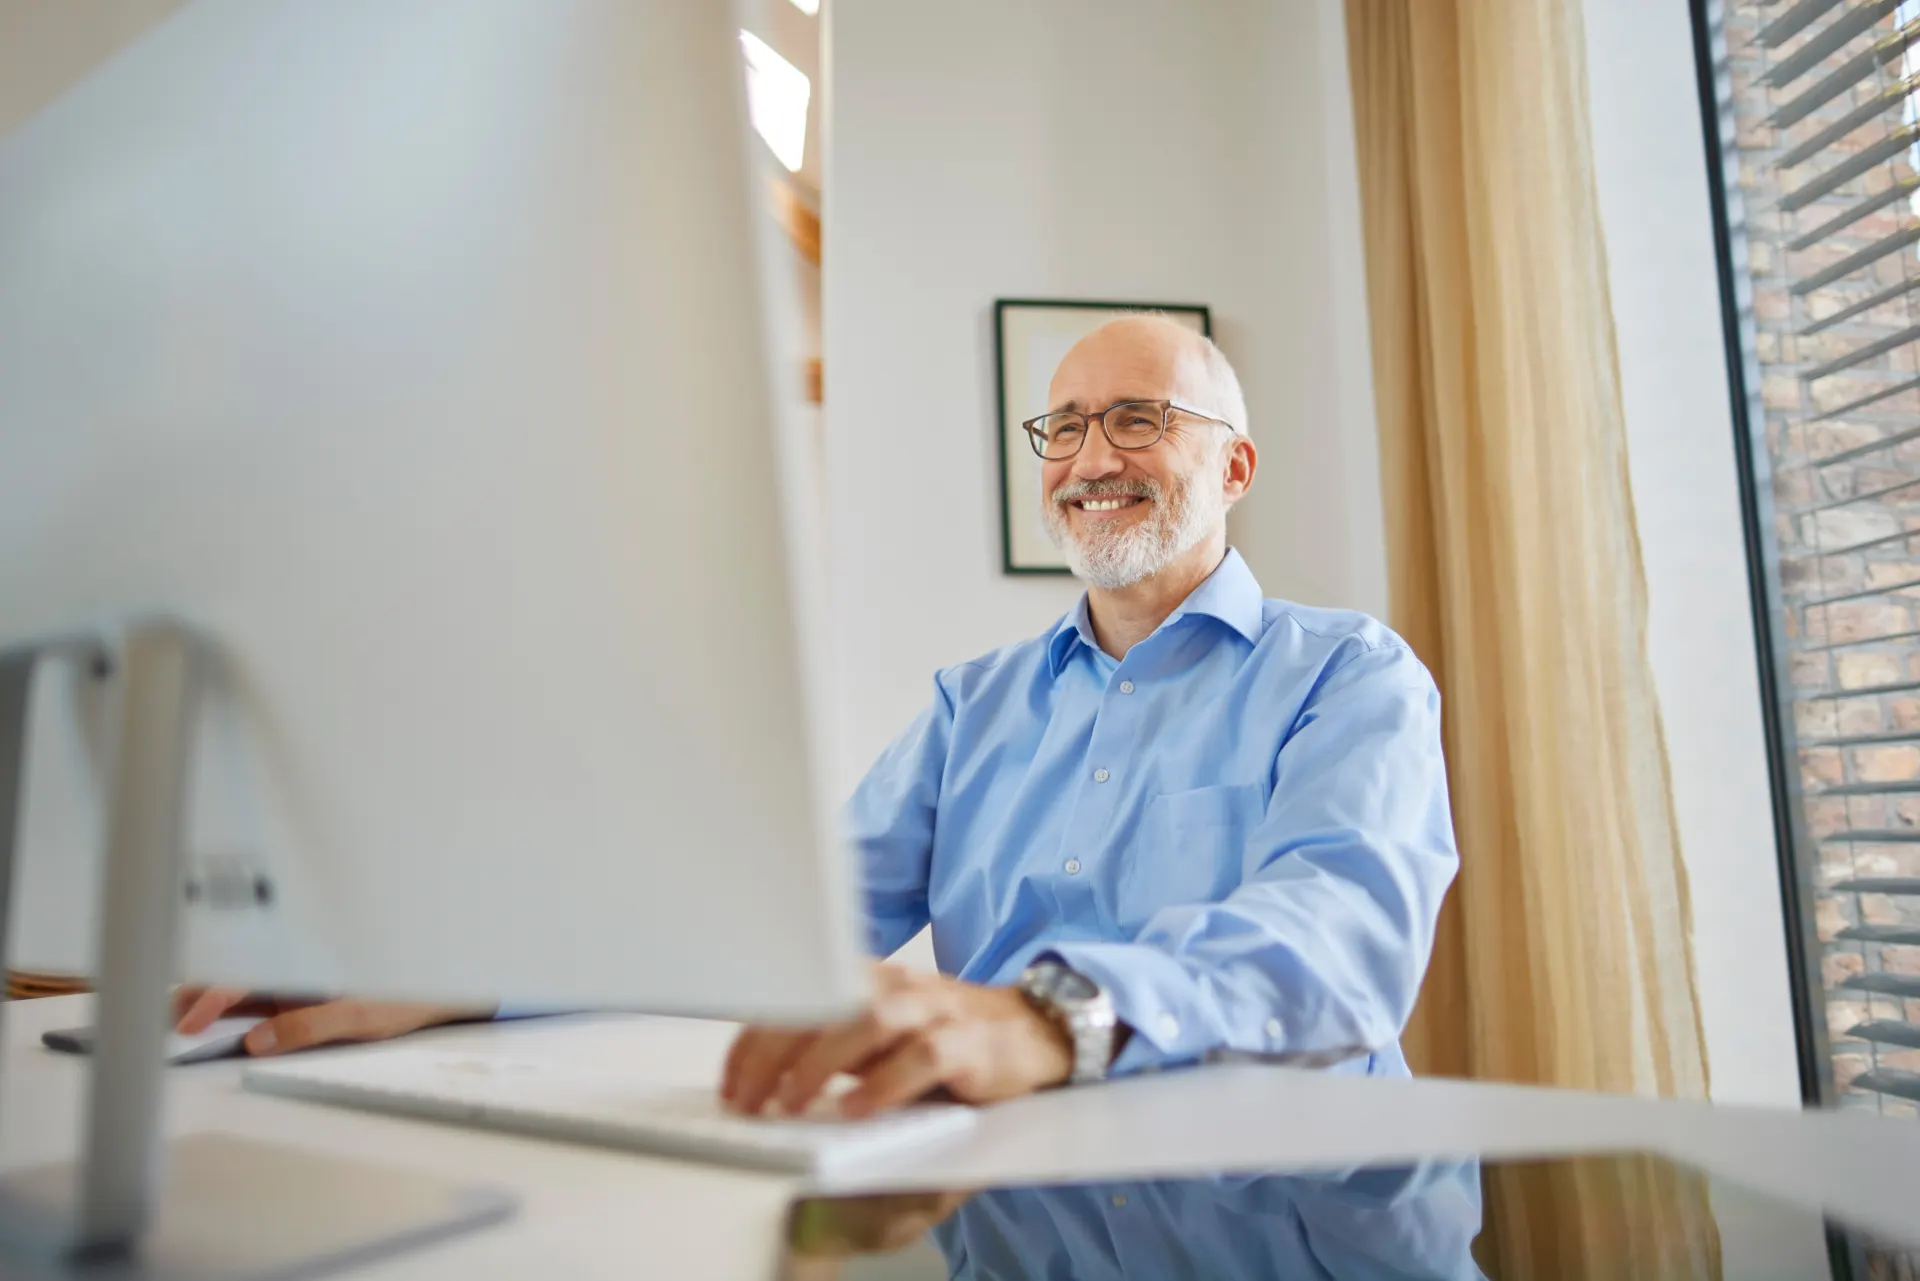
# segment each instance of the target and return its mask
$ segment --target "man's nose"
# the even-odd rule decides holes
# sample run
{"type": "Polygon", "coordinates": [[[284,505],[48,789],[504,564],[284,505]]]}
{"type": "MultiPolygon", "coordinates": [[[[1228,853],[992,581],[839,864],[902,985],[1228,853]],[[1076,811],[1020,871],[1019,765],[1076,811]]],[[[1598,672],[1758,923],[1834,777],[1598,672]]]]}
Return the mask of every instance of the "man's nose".
{"type": "Polygon", "coordinates": [[[1111,444],[1104,431],[1094,424],[1090,424],[1082,448],[1074,460],[1073,474],[1076,479],[1097,479],[1113,475],[1124,469],[1125,462],[1122,453],[1111,444]]]}

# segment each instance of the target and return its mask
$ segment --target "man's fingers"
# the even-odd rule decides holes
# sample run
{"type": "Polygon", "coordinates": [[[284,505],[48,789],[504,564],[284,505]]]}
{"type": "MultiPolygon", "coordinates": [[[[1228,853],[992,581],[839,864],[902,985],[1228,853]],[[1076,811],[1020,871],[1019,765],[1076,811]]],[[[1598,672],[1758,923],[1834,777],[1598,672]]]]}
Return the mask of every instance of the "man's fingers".
{"type": "Polygon", "coordinates": [[[944,988],[909,982],[903,985],[883,984],[872,1009],[863,1017],[823,1030],[804,1051],[792,1058],[778,1083],[777,1102],[782,1110],[791,1114],[802,1113],[837,1072],[859,1073],[876,1058],[884,1057],[902,1037],[939,1020],[951,1004],[944,988]]]}
{"type": "Polygon", "coordinates": [[[206,1030],[212,1023],[246,1000],[249,994],[245,989],[212,987],[201,989],[185,989],[176,996],[176,1030],[181,1034],[194,1035],[206,1030]]]}
{"type": "Polygon", "coordinates": [[[727,1100],[735,1110],[748,1115],[757,1115],[763,1110],[789,1064],[811,1044],[818,1033],[810,1029],[767,1029],[760,1031],[741,1059],[727,1100]]]}
{"type": "Polygon", "coordinates": [[[280,1054],[343,1041],[368,1041],[386,1039],[458,1019],[477,1016],[481,1011],[430,1005],[406,1005],[337,1000],[288,1011],[263,1021],[248,1033],[243,1046],[250,1055],[261,1056],[280,1054]]]}
{"type": "Polygon", "coordinates": [[[249,1031],[243,1042],[246,1053],[257,1057],[296,1051],[350,1038],[350,1030],[357,1016],[352,1002],[332,1001],[282,1013],[266,1019],[249,1031]]]}
{"type": "Polygon", "coordinates": [[[737,1047],[740,1051],[727,1082],[730,1088],[723,1097],[737,1111],[750,1115],[759,1114],[790,1063],[811,1044],[818,1033],[809,1029],[750,1029],[741,1034],[737,1047]]]}
{"type": "Polygon", "coordinates": [[[954,1038],[964,1030],[953,1025],[943,1025],[922,1030],[903,1039],[892,1051],[871,1065],[862,1075],[861,1085],[840,1099],[840,1112],[848,1118],[862,1118],[915,1101],[942,1084],[953,1071],[954,1038]]]}
{"type": "Polygon", "coordinates": [[[788,1034],[783,1030],[749,1025],[743,1027],[735,1036],[729,1048],[723,1070],[719,1093],[723,1100],[731,1100],[737,1091],[739,1083],[746,1068],[756,1057],[766,1052],[767,1038],[788,1034]]]}
{"type": "Polygon", "coordinates": [[[758,1029],[744,1026],[734,1037],[727,1052],[718,1089],[719,1097],[724,1101],[730,1100],[733,1094],[740,1063],[752,1041],[758,1034],[758,1029]]]}
{"type": "Polygon", "coordinates": [[[778,1084],[777,1107],[790,1114],[801,1113],[836,1073],[854,1071],[892,1047],[909,1029],[869,1015],[825,1030],[788,1064],[778,1084]]]}

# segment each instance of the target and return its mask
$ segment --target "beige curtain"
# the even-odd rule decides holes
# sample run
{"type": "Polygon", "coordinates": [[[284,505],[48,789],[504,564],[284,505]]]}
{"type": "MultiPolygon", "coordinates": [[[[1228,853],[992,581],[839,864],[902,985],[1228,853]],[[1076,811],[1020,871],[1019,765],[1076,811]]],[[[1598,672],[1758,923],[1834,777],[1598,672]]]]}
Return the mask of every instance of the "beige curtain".
{"type": "MultiPolygon", "coordinates": [[[[1663,743],[1644,639],[1644,587],[1630,495],[1605,259],[1593,185],[1579,0],[1347,0],[1395,624],[1431,667],[1440,686],[1462,866],[1407,1048],[1420,1069],[1438,1073],[1601,1090],[1704,1098],[1707,1073],[1690,957],[1688,892],[1673,821],[1663,743]]],[[[1659,1163],[1591,1163],[1553,1175],[1491,1175],[1489,1263],[1507,1276],[1694,1276],[1713,1271],[1716,1248],[1701,1191],[1659,1163]],[[1622,1242],[1620,1215],[1649,1229],[1622,1242]]]]}

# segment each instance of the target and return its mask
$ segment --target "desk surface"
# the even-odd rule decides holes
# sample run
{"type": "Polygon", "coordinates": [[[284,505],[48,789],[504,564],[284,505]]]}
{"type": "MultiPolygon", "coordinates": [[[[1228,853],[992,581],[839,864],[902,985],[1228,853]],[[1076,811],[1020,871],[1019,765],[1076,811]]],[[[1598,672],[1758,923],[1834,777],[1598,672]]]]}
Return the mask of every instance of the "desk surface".
{"type": "MultiPolygon", "coordinates": [[[[839,1193],[1166,1177],[1226,1170],[1331,1167],[1444,1157],[1507,1158],[1637,1150],[1657,1153],[1732,1179],[1789,1205],[1828,1210],[1893,1235],[1910,1223],[1920,1175],[1920,1127],[1864,1116],[1710,1107],[1450,1081],[1373,1081],[1252,1065],[1186,1071],[1043,1095],[986,1110],[972,1138],[814,1189],[839,1193]]],[[[771,1278],[779,1264],[787,1206],[806,1190],[794,1179],[361,1113],[244,1093],[237,1062],[173,1069],[169,1075],[169,1130],[176,1134],[213,1130],[502,1187],[521,1201],[510,1222],[363,1267],[355,1277],[462,1278],[511,1276],[771,1278]]],[[[85,1061],[41,1049],[40,1032],[88,1022],[88,997],[9,1003],[0,1073],[0,1170],[71,1158],[76,1149],[85,1061]]],[[[606,1016],[442,1029],[426,1035],[480,1047],[503,1044],[632,1060],[637,1080],[712,1079],[728,1038],[726,1026],[677,1024],[672,1053],[662,1057],[656,1021],[606,1016]]]]}

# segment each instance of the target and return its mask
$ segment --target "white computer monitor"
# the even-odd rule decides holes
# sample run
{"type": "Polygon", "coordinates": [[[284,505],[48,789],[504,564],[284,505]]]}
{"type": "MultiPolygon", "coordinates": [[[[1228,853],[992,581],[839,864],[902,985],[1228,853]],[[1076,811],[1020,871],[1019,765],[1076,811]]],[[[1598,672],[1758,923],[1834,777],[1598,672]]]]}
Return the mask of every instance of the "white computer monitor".
{"type": "MultiPolygon", "coordinates": [[[[801,1019],[846,1011],[864,990],[849,878],[824,790],[820,632],[795,303],[774,263],[779,231],[761,205],[763,153],[746,124],[733,10],[717,0],[411,0],[200,0],[0,142],[0,646],[142,612],[174,615],[206,641],[211,658],[193,752],[183,979],[287,989],[801,1019]]],[[[85,964],[93,945],[70,878],[98,843],[99,732],[86,732],[87,679],[52,666],[37,681],[14,922],[24,964],[85,964]]]]}
{"type": "MultiPolygon", "coordinates": [[[[0,1252],[44,1234],[55,1251],[125,1249],[149,1224],[158,1167],[165,979],[437,1001],[535,1003],[803,1020],[849,1012],[865,992],[851,882],[826,792],[821,583],[793,299],[746,109],[734,4],[702,0],[197,0],[0,142],[0,828],[0,895],[12,883],[12,961],[96,973],[103,983],[87,1136],[73,1173],[0,1178],[0,1252]]],[[[209,1167],[208,1185],[277,1189],[288,1215],[396,1173],[325,1165],[296,1152],[202,1143],[172,1158],[209,1167]]],[[[415,1184],[387,1238],[430,1235],[493,1212],[461,1190],[415,1184]]]]}

